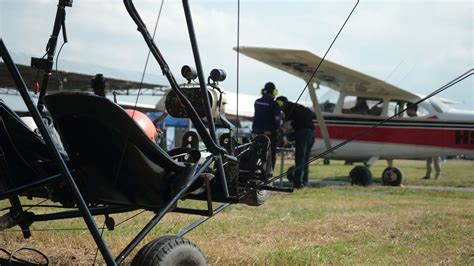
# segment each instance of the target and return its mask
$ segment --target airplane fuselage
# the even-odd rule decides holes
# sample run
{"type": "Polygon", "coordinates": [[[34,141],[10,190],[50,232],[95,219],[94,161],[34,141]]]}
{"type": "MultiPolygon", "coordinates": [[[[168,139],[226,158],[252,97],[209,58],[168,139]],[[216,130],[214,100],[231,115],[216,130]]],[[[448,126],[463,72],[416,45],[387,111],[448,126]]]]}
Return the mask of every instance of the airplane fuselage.
{"type": "MultiPolygon", "coordinates": [[[[429,118],[394,118],[375,128],[368,130],[385,118],[380,117],[343,114],[339,115],[324,115],[332,147],[363,132],[368,131],[324,158],[357,161],[366,161],[373,157],[377,157],[381,159],[417,158],[446,155],[474,155],[474,121],[460,121],[429,118]]],[[[319,124],[315,121],[315,131],[316,140],[312,150],[314,155],[320,154],[326,150],[321,134],[319,124]]]]}

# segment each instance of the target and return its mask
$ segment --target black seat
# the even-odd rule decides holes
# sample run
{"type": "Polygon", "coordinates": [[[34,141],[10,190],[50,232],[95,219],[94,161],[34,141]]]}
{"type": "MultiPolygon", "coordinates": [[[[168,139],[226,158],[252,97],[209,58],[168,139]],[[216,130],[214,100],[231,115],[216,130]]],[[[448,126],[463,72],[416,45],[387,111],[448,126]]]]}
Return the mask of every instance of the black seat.
{"type": "Polygon", "coordinates": [[[0,179],[0,183],[3,183],[3,189],[0,185],[0,191],[4,191],[26,185],[57,173],[56,166],[51,162],[50,155],[44,142],[41,137],[34,133],[21,119],[18,115],[14,112],[4,103],[0,101],[0,155],[1,164],[0,179]]]}
{"type": "Polygon", "coordinates": [[[105,98],[89,94],[68,92],[49,95],[44,98],[45,103],[52,116],[66,150],[74,167],[78,172],[80,178],[85,184],[87,192],[91,199],[110,204],[116,204],[133,205],[143,207],[160,207],[177,190],[176,186],[180,186],[194,173],[196,166],[174,161],[169,155],[147,137],[142,130],[121,107],[105,98]]]}

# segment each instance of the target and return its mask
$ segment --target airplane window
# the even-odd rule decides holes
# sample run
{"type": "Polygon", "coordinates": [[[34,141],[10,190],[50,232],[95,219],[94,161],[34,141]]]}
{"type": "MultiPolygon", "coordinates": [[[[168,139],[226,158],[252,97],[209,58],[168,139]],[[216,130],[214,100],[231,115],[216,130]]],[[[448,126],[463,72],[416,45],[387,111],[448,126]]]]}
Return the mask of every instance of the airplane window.
{"type": "Polygon", "coordinates": [[[336,104],[335,104],[339,98],[340,94],[339,92],[329,88],[321,86],[316,92],[321,109],[323,112],[332,113],[334,112],[336,104]]]}
{"type": "Polygon", "coordinates": [[[358,97],[352,96],[348,96],[344,98],[343,113],[356,114],[369,115],[373,115],[377,116],[381,115],[382,111],[383,99],[374,98],[358,97]]]}
{"type": "Polygon", "coordinates": [[[432,106],[437,112],[442,113],[443,113],[443,111],[440,105],[440,104],[430,101],[430,102],[432,106]]]}
{"type": "Polygon", "coordinates": [[[367,104],[369,107],[369,115],[380,116],[382,112],[383,99],[367,99],[367,104]]]}
{"type": "Polygon", "coordinates": [[[354,96],[347,96],[344,98],[344,102],[343,107],[344,109],[348,109],[354,106],[356,101],[356,97],[354,96]]]}
{"type": "Polygon", "coordinates": [[[422,117],[427,116],[430,114],[429,113],[426,109],[421,106],[417,105],[416,107],[412,107],[416,105],[410,102],[394,101],[389,103],[389,116],[391,116],[403,109],[407,108],[407,110],[398,116],[403,117],[422,117]]]}
{"type": "MultiPolygon", "coordinates": [[[[388,115],[389,117],[393,116],[398,113],[398,112],[404,108],[405,108],[405,103],[400,101],[390,101],[389,104],[388,111],[388,115]]],[[[402,113],[404,114],[399,114],[398,117],[406,116],[406,112],[402,113]]]]}
{"type": "Polygon", "coordinates": [[[325,102],[324,102],[320,105],[323,112],[332,113],[334,112],[336,104],[328,101],[327,99],[325,102]]]}

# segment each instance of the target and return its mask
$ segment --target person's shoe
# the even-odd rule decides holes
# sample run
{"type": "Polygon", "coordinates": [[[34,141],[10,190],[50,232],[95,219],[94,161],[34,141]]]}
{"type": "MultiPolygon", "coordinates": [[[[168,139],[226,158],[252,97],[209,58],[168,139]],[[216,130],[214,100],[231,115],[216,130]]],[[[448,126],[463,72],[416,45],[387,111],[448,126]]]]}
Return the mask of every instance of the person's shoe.
{"type": "Polygon", "coordinates": [[[435,177],[435,180],[439,180],[437,179],[441,178],[441,174],[437,174],[435,177]]]}
{"type": "Polygon", "coordinates": [[[300,184],[296,185],[295,183],[294,188],[295,189],[301,189],[305,187],[303,184],[300,184]]]}
{"type": "Polygon", "coordinates": [[[421,179],[428,180],[431,178],[427,176],[425,176],[421,179]]]}

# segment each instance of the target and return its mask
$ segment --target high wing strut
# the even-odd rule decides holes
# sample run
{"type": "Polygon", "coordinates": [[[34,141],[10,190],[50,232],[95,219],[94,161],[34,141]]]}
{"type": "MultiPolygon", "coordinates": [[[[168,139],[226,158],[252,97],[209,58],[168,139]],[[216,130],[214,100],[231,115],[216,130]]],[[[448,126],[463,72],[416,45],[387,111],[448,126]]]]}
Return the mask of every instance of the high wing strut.
{"type": "Polygon", "coordinates": [[[320,108],[320,106],[316,93],[316,89],[319,89],[319,83],[311,82],[310,84],[310,88],[308,91],[313,105],[313,109],[315,113],[324,142],[327,151],[331,148],[330,137],[326,126],[324,117],[320,108]],[[317,84],[316,86],[314,85],[317,84]]]}

